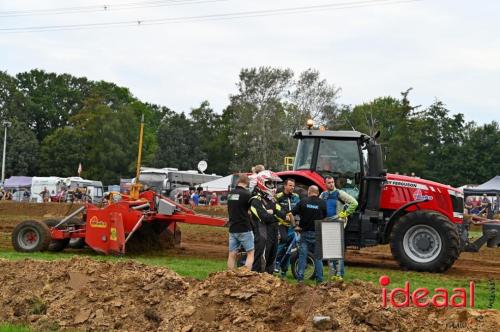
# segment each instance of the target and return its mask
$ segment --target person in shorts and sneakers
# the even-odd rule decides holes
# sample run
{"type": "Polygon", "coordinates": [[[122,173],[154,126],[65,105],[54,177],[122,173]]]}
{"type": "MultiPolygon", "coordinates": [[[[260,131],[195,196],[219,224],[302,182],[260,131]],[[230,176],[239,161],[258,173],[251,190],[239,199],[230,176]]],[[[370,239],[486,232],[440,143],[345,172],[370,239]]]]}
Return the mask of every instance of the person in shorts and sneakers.
{"type": "Polygon", "coordinates": [[[250,270],[252,267],[254,260],[254,236],[249,214],[251,194],[248,189],[249,179],[247,175],[241,174],[238,179],[237,186],[228,195],[227,206],[228,204],[229,226],[229,252],[227,265],[229,270],[235,269],[237,254],[240,247],[243,247],[247,255],[245,266],[250,270]]]}

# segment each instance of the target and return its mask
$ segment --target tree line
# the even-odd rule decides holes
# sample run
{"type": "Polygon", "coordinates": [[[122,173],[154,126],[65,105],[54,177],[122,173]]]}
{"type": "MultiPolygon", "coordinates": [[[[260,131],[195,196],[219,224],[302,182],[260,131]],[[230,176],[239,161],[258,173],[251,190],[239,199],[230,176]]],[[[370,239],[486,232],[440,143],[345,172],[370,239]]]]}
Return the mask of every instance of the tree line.
{"type": "Polygon", "coordinates": [[[303,128],[307,119],[312,118],[316,124],[334,130],[356,130],[369,134],[381,131],[380,142],[386,147],[387,155],[386,165],[389,171],[410,174],[456,186],[468,183],[481,183],[497,174],[500,161],[500,127],[496,121],[480,125],[472,121],[466,121],[463,114],[451,112],[442,101],[437,100],[430,106],[412,105],[410,101],[411,88],[401,93],[399,98],[381,97],[359,105],[343,105],[338,103],[341,89],[323,78],[317,70],[310,69],[296,75],[292,70],[272,67],[243,68],[236,83],[237,93],[230,96],[228,106],[219,113],[215,112],[207,100],[187,112],[178,112],[165,106],[144,102],[133,96],[129,89],[105,81],[91,81],[84,77],[52,73],[37,69],[12,76],[5,72],[0,72],[0,118],[13,124],[8,130],[6,168],[6,175],[75,176],[79,163],[83,165],[82,177],[101,180],[107,184],[117,183],[120,177],[132,177],[134,173],[141,114],[145,115],[145,127],[142,165],[154,167],[176,167],[180,169],[195,169],[199,160],[208,160],[208,172],[220,174],[249,170],[252,165],[263,164],[274,170],[282,170],[284,156],[294,156],[296,143],[291,136],[295,130],[303,128]]]}

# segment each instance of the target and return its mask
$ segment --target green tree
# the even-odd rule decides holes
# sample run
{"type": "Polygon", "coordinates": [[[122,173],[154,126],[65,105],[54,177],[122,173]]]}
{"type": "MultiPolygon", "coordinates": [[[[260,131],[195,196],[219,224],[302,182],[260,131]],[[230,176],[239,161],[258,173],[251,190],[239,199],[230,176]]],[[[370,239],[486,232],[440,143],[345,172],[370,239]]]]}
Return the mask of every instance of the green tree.
{"type": "Polygon", "coordinates": [[[68,74],[62,74],[48,73],[42,70],[35,69],[28,72],[20,73],[16,75],[17,81],[17,89],[27,100],[26,104],[18,112],[18,117],[24,121],[34,130],[39,141],[43,140],[49,133],[58,128],[66,126],[70,117],[76,114],[82,109],[84,100],[88,97],[91,91],[91,83],[85,78],[77,78],[68,74]]]}
{"type": "Polygon", "coordinates": [[[386,166],[390,172],[396,172],[410,174],[414,172],[418,174],[424,169],[426,162],[426,156],[419,154],[419,149],[423,133],[417,129],[420,125],[420,120],[415,115],[416,107],[411,106],[407,98],[410,89],[402,93],[403,98],[399,100],[392,97],[388,97],[378,98],[371,102],[356,106],[351,110],[345,109],[341,112],[340,121],[344,129],[350,130],[354,129],[372,136],[379,130],[381,134],[379,141],[386,146],[386,150],[389,152],[387,157],[386,166]]]}
{"type": "Polygon", "coordinates": [[[82,177],[93,179],[98,179],[108,184],[117,183],[120,177],[129,177],[134,173],[138,142],[139,122],[131,107],[124,107],[118,111],[112,109],[93,100],[87,102],[81,112],[70,119],[70,126],[58,129],[44,140],[41,152],[41,172],[46,175],[70,176],[75,175],[79,163],[81,162],[83,167],[82,177]]]}
{"type": "Polygon", "coordinates": [[[16,78],[9,75],[5,72],[0,72],[0,118],[6,120],[11,120],[15,118],[19,119],[21,121],[26,121],[24,114],[21,110],[25,107],[27,100],[17,89],[17,82],[16,78]]]}
{"type": "Polygon", "coordinates": [[[419,175],[429,179],[457,186],[463,184],[462,164],[461,155],[462,144],[464,140],[464,129],[465,123],[463,114],[456,114],[450,117],[450,112],[441,101],[435,101],[433,104],[417,115],[420,120],[418,131],[425,134],[420,137],[421,142],[419,149],[420,155],[426,158],[426,164],[419,175]]]}
{"type": "Polygon", "coordinates": [[[179,114],[175,113],[163,119],[160,125],[157,136],[158,148],[155,155],[154,165],[161,168],[166,167],[173,167],[185,170],[190,169],[196,169],[197,163],[201,160],[206,158],[205,152],[203,152],[192,121],[183,113],[179,114]]]}
{"type": "Polygon", "coordinates": [[[335,86],[328,83],[326,79],[320,79],[320,74],[318,70],[308,69],[300,74],[295,86],[291,99],[292,103],[297,107],[290,107],[289,117],[291,120],[291,129],[296,130],[302,128],[308,119],[312,119],[317,125],[326,125],[334,121],[338,115],[338,106],[336,102],[340,93],[340,89],[335,86]]]}
{"type": "MultiPolygon", "coordinates": [[[[39,147],[38,142],[33,132],[23,123],[14,118],[11,127],[7,129],[6,159],[6,170],[5,174],[6,178],[13,175],[36,175],[39,147]]],[[[2,131],[0,137],[0,147],[3,147],[4,133],[4,128],[2,125],[2,131]]]]}
{"type": "Polygon", "coordinates": [[[197,137],[198,143],[205,157],[208,164],[207,173],[225,174],[229,172],[229,164],[231,160],[232,153],[228,138],[230,131],[229,123],[230,119],[230,114],[226,111],[221,115],[215,113],[211,107],[208,101],[205,101],[197,108],[192,109],[190,116],[193,127],[192,135],[197,137]]]}
{"type": "Polygon", "coordinates": [[[498,122],[493,122],[479,126],[473,122],[467,124],[464,132],[465,138],[458,157],[460,160],[460,172],[461,176],[460,181],[461,184],[480,184],[499,174],[500,154],[500,127],[498,122]]]}
{"type": "Polygon", "coordinates": [[[291,139],[283,130],[286,126],[286,104],[284,99],[289,93],[289,89],[292,83],[293,73],[290,69],[282,69],[266,67],[243,69],[240,73],[240,80],[237,85],[239,93],[231,97],[230,109],[232,113],[230,141],[235,153],[232,165],[232,170],[248,170],[250,166],[260,163],[272,169],[280,169],[283,162],[284,153],[283,148],[291,145],[291,139]]]}

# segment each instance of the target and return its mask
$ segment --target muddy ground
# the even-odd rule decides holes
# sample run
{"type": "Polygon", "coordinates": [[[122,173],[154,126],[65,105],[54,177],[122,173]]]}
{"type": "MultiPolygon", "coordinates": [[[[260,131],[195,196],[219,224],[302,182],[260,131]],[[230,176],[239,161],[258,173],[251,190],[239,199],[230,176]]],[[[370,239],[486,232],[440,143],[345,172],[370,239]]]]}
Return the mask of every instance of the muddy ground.
{"type": "Polygon", "coordinates": [[[423,331],[436,330],[497,331],[500,327],[500,311],[428,308],[423,310],[413,307],[403,309],[381,308],[381,291],[371,284],[357,281],[348,284],[334,283],[316,287],[292,285],[268,274],[258,274],[242,269],[232,272],[216,272],[203,281],[184,278],[165,268],[153,267],[130,261],[120,262],[105,262],[84,258],[74,258],[70,260],[46,261],[21,260],[17,261],[0,260],[0,321],[7,321],[18,324],[27,324],[39,330],[137,331],[300,331],[334,330],[343,331],[423,331]],[[313,323],[319,317],[323,317],[319,323],[313,323]]]}
{"type": "MultiPolygon", "coordinates": [[[[170,250],[173,255],[188,257],[211,258],[225,259],[227,255],[227,229],[215,227],[194,225],[181,225],[182,235],[182,243],[180,248],[170,250]]],[[[18,222],[28,219],[47,219],[64,216],[80,207],[70,204],[48,203],[44,204],[5,202],[1,201],[0,206],[0,249],[11,249],[10,233],[18,222]]],[[[484,247],[477,253],[462,253],[453,266],[444,274],[452,276],[489,277],[500,279],[500,249],[484,247]]],[[[400,270],[397,262],[393,259],[388,244],[359,250],[348,250],[346,256],[346,264],[350,266],[375,267],[396,270],[400,270]]],[[[197,212],[219,216],[224,216],[226,212],[224,207],[216,208],[198,208],[197,212]]]]}

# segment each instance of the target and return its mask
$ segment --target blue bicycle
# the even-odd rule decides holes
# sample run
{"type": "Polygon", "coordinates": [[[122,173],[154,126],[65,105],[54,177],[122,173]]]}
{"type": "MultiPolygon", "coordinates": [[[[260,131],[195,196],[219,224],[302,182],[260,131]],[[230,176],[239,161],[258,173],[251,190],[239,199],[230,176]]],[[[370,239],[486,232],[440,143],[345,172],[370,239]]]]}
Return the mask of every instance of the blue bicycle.
{"type": "MultiPolygon", "coordinates": [[[[285,261],[286,262],[289,258],[292,273],[293,277],[297,280],[298,273],[297,275],[299,260],[298,247],[298,243],[300,240],[300,233],[295,230],[292,234],[292,239],[285,253],[279,262],[276,262],[276,268],[279,270],[285,261]]],[[[306,262],[306,266],[304,272],[304,279],[308,279],[313,280],[315,276],[315,261],[314,256],[312,252],[308,252],[308,254],[306,262]]]]}
{"type": "MultiPolygon", "coordinates": [[[[300,233],[294,231],[292,235],[292,239],[286,251],[281,260],[276,262],[276,268],[279,269],[282,264],[288,259],[290,260],[290,264],[293,277],[297,280],[298,263],[299,259],[298,250],[298,242],[300,239],[300,233]]],[[[306,262],[306,267],[304,271],[304,280],[309,280],[307,279],[313,280],[315,276],[315,261],[314,256],[312,252],[308,252],[308,256],[306,262]]],[[[237,266],[240,267],[245,265],[246,253],[242,247],[238,250],[237,259],[237,266]]]]}

